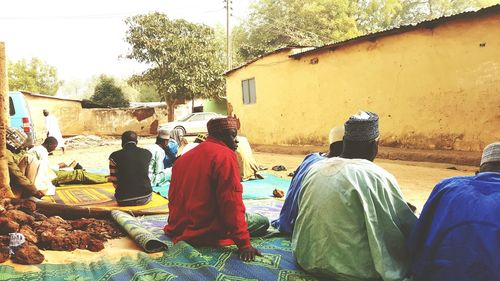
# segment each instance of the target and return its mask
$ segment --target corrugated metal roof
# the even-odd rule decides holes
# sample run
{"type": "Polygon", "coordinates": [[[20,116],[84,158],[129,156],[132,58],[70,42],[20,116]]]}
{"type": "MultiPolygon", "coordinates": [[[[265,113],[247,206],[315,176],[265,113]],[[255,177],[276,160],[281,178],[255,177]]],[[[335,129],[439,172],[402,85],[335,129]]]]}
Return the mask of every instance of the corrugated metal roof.
{"type": "Polygon", "coordinates": [[[32,96],[46,98],[52,99],[63,100],[70,101],[81,102],[81,100],[77,99],[64,98],[60,97],[46,95],[33,93],[26,91],[18,91],[24,94],[26,94],[32,96]]]}
{"type": "Polygon", "coordinates": [[[231,73],[246,66],[267,56],[287,50],[301,48],[312,48],[312,49],[290,55],[291,58],[297,59],[303,56],[327,50],[332,50],[350,44],[372,40],[382,37],[406,32],[421,28],[432,28],[444,23],[454,20],[472,18],[485,15],[495,14],[500,12],[500,4],[474,11],[469,11],[449,16],[446,16],[431,20],[424,21],[416,24],[403,26],[387,30],[365,35],[319,47],[289,46],[277,49],[259,56],[239,66],[225,72],[226,76],[231,73]]]}
{"type": "Polygon", "coordinates": [[[330,44],[310,50],[292,55],[289,57],[297,59],[303,56],[326,50],[333,50],[340,47],[350,44],[372,40],[382,37],[406,32],[421,28],[433,28],[441,24],[454,20],[464,19],[493,14],[500,12],[500,4],[474,11],[470,11],[448,16],[441,17],[436,19],[424,21],[416,24],[403,26],[396,28],[357,37],[343,41],[330,44]]]}
{"type": "Polygon", "coordinates": [[[306,46],[287,46],[285,47],[279,48],[277,49],[259,56],[245,63],[225,72],[224,75],[227,75],[250,64],[263,58],[267,56],[269,56],[273,54],[294,49],[314,48],[316,47],[306,46]]]}

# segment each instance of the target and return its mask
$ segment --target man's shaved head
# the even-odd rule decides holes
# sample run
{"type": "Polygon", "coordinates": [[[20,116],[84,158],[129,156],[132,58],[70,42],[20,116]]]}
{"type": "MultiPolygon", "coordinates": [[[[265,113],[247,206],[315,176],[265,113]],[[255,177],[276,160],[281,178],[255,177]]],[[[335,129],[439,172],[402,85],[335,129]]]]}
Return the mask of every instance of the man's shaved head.
{"type": "Polygon", "coordinates": [[[136,133],[133,131],[127,131],[123,133],[121,137],[122,142],[122,146],[126,144],[126,143],[133,142],[137,144],[138,140],[136,139],[138,138],[136,133]]]}

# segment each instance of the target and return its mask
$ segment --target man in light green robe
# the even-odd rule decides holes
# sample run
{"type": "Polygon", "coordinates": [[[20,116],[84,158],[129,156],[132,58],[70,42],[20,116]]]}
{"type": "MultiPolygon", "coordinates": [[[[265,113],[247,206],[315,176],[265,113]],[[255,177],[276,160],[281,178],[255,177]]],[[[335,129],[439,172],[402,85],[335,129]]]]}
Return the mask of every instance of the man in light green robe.
{"type": "Polygon", "coordinates": [[[376,127],[376,132],[366,124],[356,121],[354,125],[347,122],[345,126],[344,150],[340,157],[321,160],[313,165],[303,181],[303,185],[299,198],[299,210],[292,238],[292,248],[298,263],[303,269],[311,273],[337,280],[403,280],[408,276],[409,257],[404,245],[417,218],[408,207],[394,177],[386,171],[372,162],[377,152],[378,117],[371,112],[369,118],[365,121],[376,127]],[[367,130],[363,137],[363,130],[367,130]],[[355,135],[350,130],[356,131],[355,135]]]}
{"type": "Polygon", "coordinates": [[[146,148],[151,152],[152,156],[149,167],[149,176],[152,186],[162,186],[169,182],[171,178],[171,168],[166,168],[164,165],[164,160],[166,155],[165,150],[168,149],[168,145],[170,138],[170,131],[165,129],[161,129],[158,133],[155,144],[150,145],[146,148]]]}

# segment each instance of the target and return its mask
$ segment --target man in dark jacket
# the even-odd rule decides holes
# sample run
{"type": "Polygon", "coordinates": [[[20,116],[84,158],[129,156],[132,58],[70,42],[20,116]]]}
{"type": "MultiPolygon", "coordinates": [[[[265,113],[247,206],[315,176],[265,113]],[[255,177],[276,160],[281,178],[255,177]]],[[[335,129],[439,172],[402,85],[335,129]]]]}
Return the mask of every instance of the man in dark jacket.
{"type": "Polygon", "coordinates": [[[148,150],[137,147],[137,134],[132,131],[127,131],[122,134],[122,149],[114,152],[110,155],[109,160],[110,175],[108,180],[112,182],[115,187],[115,198],[120,206],[128,206],[145,205],[151,200],[152,194],[152,190],[150,180],[148,176],[149,165],[152,155],[148,150]]]}

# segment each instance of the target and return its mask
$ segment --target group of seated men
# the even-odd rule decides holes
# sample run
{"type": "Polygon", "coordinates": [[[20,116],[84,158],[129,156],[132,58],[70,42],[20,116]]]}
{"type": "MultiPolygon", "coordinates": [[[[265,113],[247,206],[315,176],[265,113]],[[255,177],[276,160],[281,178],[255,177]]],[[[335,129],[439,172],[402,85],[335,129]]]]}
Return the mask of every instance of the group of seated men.
{"type": "Polygon", "coordinates": [[[42,144],[30,147],[27,135],[22,131],[18,129],[8,127],[6,131],[6,155],[8,166],[10,182],[9,186],[1,188],[2,197],[23,198],[35,197],[40,198],[46,195],[54,195],[56,186],[63,184],[80,183],[84,184],[97,183],[103,183],[107,181],[106,176],[87,172],[75,161],[68,165],[64,163],[60,163],[56,165],[50,165],[48,157],[51,152],[55,150],[58,145],[57,139],[53,137],[47,137],[42,144]]]}
{"type": "MultiPolygon", "coordinates": [[[[315,153],[307,156],[294,174],[280,217],[271,224],[292,237],[292,249],[299,265],[306,271],[329,280],[423,280],[500,280],[500,177],[500,141],[484,148],[479,171],[475,176],[449,178],[437,183],[418,219],[406,202],[394,176],[373,162],[378,152],[379,118],[375,113],[361,112],[350,117],[343,126],[333,129],[330,134],[330,151],[326,154],[315,153]]],[[[240,259],[250,261],[263,254],[251,244],[250,237],[265,234],[270,224],[266,217],[246,212],[242,197],[242,185],[237,156],[239,120],[232,117],[211,119],[207,125],[208,137],[176,159],[170,174],[169,215],[164,231],[174,242],[185,241],[196,246],[223,246],[236,244],[240,259]]],[[[122,136],[122,149],[110,155],[110,179],[116,186],[116,199],[120,205],[134,205],[145,204],[151,200],[151,167],[164,161],[162,152],[157,148],[159,156],[154,159],[154,148],[143,149],[137,146],[137,134],[128,130],[122,136]]],[[[171,138],[160,131],[155,145],[164,150],[171,138]]],[[[30,193],[37,195],[34,189],[30,193]]]]}
{"type": "MultiPolygon", "coordinates": [[[[299,265],[306,271],[329,280],[404,280],[408,278],[415,280],[500,280],[500,242],[500,143],[491,144],[484,149],[479,172],[476,176],[446,179],[436,186],[418,219],[404,197],[394,176],[373,162],[378,152],[378,115],[370,112],[361,112],[350,117],[344,125],[333,129],[330,134],[330,150],[327,154],[314,153],[307,156],[295,172],[279,219],[271,223],[281,232],[291,235],[293,252],[299,265]]],[[[172,168],[169,195],[169,219],[163,231],[176,242],[185,241],[196,246],[222,246],[237,244],[240,259],[251,262],[261,252],[252,246],[250,237],[265,234],[269,226],[268,218],[257,214],[247,213],[243,204],[241,178],[235,151],[238,146],[237,132],[240,123],[237,119],[229,117],[210,120],[208,124],[208,138],[178,158],[172,168]]],[[[124,138],[124,149],[136,149],[136,136],[125,133],[124,138]]]]}
{"type": "Polygon", "coordinates": [[[128,131],[122,134],[122,149],[114,152],[110,155],[110,181],[116,186],[115,197],[120,206],[147,204],[151,200],[152,192],[151,182],[160,182],[170,175],[169,202],[169,221],[164,230],[175,242],[183,241],[202,246],[224,246],[236,243],[240,250],[240,257],[244,260],[252,260],[260,253],[250,244],[250,235],[264,235],[269,227],[269,220],[262,215],[246,213],[242,198],[241,176],[236,153],[238,145],[237,134],[239,120],[232,117],[211,119],[207,124],[208,137],[197,136],[196,144],[183,150],[180,157],[177,157],[171,171],[167,171],[163,161],[171,134],[160,130],[155,145],[144,148],[137,147],[138,141],[136,132],[128,131]]]}
{"type": "Polygon", "coordinates": [[[292,235],[292,249],[299,265],[308,272],[334,280],[405,280],[409,277],[416,281],[479,280],[500,280],[500,141],[486,146],[483,152],[479,171],[475,176],[457,177],[442,180],[433,190],[418,219],[411,210],[413,206],[405,201],[395,178],[373,162],[378,150],[378,115],[368,112],[362,112],[349,118],[342,128],[333,128],[330,134],[330,152],[326,154],[314,153],[307,156],[295,172],[280,217],[271,224],[281,231],[292,235]],[[338,152],[339,143],[342,143],[342,149],[338,152]],[[335,137],[343,133],[341,138],[335,137]]]}

